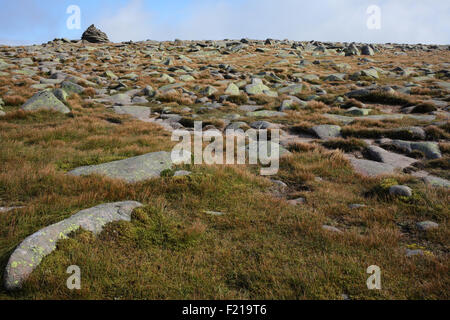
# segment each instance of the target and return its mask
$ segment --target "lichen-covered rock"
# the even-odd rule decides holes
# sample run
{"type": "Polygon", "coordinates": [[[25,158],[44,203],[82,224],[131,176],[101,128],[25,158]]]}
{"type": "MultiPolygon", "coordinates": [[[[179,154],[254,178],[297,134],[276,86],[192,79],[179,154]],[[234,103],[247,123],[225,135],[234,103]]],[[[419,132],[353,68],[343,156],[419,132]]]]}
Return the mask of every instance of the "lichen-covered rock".
{"type": "Polygon", "coordinates": [[[303,85],[301,84],[294,84],[280,89],[277,91],[281,94],[287,94],[294,95],[302,92],[303,89],[303,85]]]}
{"type": "Polygon", "coordinates": [[[230,95],[235,96],[240,94],[239,87],[234,84],[235,83],[230,83],[227,88],[225,92],[226,95],[230,95]]]}
{"type": "Polygon", "coordinates": [[[56,244],[58,240],[66,238],[70,233],[79,229],[79,228],[99,234],[107,223],[121,220],[130,221],[133,210],[138,207],[142,206],[142,204],[134,201],[121,202],[104,204],[88,209],[81,211],[67,219],[47,227],[35,233],[28,237],[15,249],[10,258],[5,271],[4,281],[6,289],[10,290],[19,289],[35,268],[41,263],[42,259],[56,249],[56,244]]]}
{"type": "Polygon", "coordinates": [[[49,90],[45,90],[37,93],[32,97],[23,105],[22,105],[21,109],[27,111],[50,110],[66,114],[71,112],[69,108],[65,105],[49,90]]]}
{"type": "Polygon", "coordinates": [[[61,89],[62,89],[68,93],[69,95],[74,94],[81,94],[84,90],[85,89],[81,86],[72,82],[68,81],[65,81],[61,83],[61,89]]]}
{"type": "Polygon", "coordinates": [[[321,125],[311,128],[311,129],[315,135],[316,135],[321,139],[328,139],[338,137],[340,137],[341,133],[341,129],[339,126],[333,125],[321,125]]]}
{"type": "Polygon", "coordinates": [[[133,183],[143,181],[152,178],[159,177],[162,171],[170,169],[172,165],[171,156],[170,152],[156,152],[117,161],[96,165],[80,167],[69,172],[70,175],[79,176],[94,174],[103,175],[110,178],[123,180],[129,183],[133,183]]]}
{"type": "Polygon", "coordinates": [[[263,82],[259,79],[253,79],[252,84],[247,85],[245,88],[246,93],[250,95],[259,95],[264,94],[264,92],[270,91],[270,88],[263,84],[263,82]]]}

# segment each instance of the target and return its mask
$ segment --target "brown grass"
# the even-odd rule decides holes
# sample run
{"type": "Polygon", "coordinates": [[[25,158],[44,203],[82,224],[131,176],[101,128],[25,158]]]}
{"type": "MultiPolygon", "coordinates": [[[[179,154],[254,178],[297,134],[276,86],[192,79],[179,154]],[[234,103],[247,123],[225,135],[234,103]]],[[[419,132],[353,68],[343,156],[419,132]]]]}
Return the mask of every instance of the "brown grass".
{"type": "Polygon", "coordinates": [[[6,105],[14,106],[18,106],[23,105],[26,101],[26,99],[24,97],[16,95],[12,95],[10,96],[4,96],[3,99],[6,105]]]}

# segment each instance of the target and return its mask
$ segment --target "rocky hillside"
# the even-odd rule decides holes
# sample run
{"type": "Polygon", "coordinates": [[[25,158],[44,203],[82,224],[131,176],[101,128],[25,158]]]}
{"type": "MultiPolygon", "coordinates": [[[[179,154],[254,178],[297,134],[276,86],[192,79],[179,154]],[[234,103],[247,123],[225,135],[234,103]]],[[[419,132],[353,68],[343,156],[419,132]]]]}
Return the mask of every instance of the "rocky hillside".
{"type": "Polygon", "coordinates": [[[0,46],[0,267],[5,270],[0,298],[213,299],[368,299],[449,299],[449,150],[450,46],[303,42],[285,40],[157,41],[110,43],[107,36],[92,25],[78,42],[59,38],[42,45],[19,47],[0,46]],[[179,129],[193,130],[194,121],[203,121],[203,130],[216,129],[225,134],[227,129],[280,129],[281,168],[275,176],[261,176],[255,165],[175,165],[170,161],[171,131],[179,129]],[[382,269],[383,290],[366,290],[366,268],[376,264],[382,269]],[[65,286],[69,265],[79,265],[82,276],[82,290],[69,291],[65,286]]]}

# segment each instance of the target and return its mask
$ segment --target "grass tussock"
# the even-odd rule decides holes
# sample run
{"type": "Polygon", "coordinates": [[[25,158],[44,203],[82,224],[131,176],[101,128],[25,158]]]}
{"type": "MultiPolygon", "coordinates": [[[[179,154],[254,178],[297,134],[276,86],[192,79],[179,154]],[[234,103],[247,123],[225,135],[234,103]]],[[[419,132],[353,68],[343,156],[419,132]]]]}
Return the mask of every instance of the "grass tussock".
{"type": "Polygon", "coordinates": [[[8,96],[4,96],[3,99],[6,105],[13,106],[19,106],[23,105],[26,101],[26,100],[24,97],[16,95],[10,95],[8,96]]]}
{"type": "Polygon", "coordinates": [[[322,145],[327,148],[332,149],[339,149],[344,151],[345,152],[361,151],[364,150],[367,146],[367,144],[363,141],[359,139],[354,138],[346,139],[338,138],[336,139],[331,139],[323,142],[322,145]]]}
{"type": "Polygon", "coordinates": [[[175,102],[180,105],[192,105],[194,102],[189,98],[181,95],[180,93],[176,92],[171,92],[169,93],[161,94],[156,97],[156,99],[162,102],[167,103],[175,102]]]}
{"type": "Polygon", "coordinates": [[[356,97],[356,99],[362,102],[373,103],[377,103],[381,104],[392,105],[409,106],[414,105],[414,102],[409,96],[397,93],[391,93],[383,91],[378,91],[374,90],[376,91],[371,91],[365,95],[356,97]]]}

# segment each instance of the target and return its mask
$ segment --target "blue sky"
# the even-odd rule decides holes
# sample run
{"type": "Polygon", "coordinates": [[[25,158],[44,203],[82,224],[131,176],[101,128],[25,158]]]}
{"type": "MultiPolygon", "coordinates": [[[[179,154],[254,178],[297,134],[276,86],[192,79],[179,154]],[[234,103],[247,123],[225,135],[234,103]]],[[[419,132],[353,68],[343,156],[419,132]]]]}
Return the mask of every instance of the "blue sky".
{"type": "Polygon", "coordinates": [[[54,0],[0,0],[0,44],[37,44],[63,37],[74,39],[80,39],[82,33],[90,24],[94,24],[106,32],[112,41],[144,40],[203,39],[239,39],[245,37],[256,39],[276,38],[278,39],[362,42],[433,43],[450,44],[450,0],[257,0],[54,0]],[[69,30],[65,24],[70,15],[65,12],[69,5],[78,5],[81,10],[81,30],[69,30]],[[369,30],[366,25],[368,17],[366,10],[371,5],[378,5],[381,9],[381,30],[369,30]]]}

